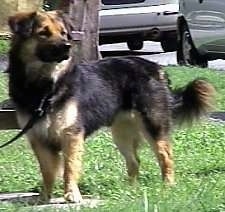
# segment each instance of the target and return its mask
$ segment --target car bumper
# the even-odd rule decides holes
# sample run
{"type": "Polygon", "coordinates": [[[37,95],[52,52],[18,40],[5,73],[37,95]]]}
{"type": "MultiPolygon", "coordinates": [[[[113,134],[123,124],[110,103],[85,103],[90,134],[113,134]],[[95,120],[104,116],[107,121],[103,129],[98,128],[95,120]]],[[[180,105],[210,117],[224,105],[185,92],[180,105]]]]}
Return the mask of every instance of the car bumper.
{"type": "Polygon", "coordinates": [[[129,8],[107,9],[102,9],[99,14],[100,16],[100,34],[103,36],[109,34],[116,34],[131,33],[144,31],[146,32],[156,28],[162,31],[171,31],[176,30],[176,24],[179,7],[177,4],[167,4],[165,5],[153,6],[149,6],[133,8],[129,8]]]}

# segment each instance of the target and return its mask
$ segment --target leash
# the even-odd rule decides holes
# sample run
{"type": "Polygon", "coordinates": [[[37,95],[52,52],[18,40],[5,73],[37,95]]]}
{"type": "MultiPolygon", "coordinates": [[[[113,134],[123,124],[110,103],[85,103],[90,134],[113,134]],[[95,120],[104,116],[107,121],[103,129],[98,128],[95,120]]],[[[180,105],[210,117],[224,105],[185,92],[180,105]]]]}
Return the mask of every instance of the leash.
{"type": "Polygon", "coordinates": [[[25,134],[28,130],[32,128],[36,122],[44,116],[47,110],[50,105],[49,101],[50,97],[50,95],[45,95],[47,96],[44,96],[38,108],[36,109],[31,117],[27,123],[19,133],[12,138],[12,139],[5,143],[1,145],[0,144],[0,149],[7,146],[15,141],[25,134]]]}

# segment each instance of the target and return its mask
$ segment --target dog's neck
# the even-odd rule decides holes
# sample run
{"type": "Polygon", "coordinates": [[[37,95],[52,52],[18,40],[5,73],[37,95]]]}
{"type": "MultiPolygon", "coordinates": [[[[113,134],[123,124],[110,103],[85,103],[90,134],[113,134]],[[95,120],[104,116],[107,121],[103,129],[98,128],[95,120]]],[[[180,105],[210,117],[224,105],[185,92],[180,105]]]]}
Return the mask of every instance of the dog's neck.
{"type": "MultiPolygon", "coordinates": [[[[16,43],[15,41],[11,43],[11,49],[9,53],[9,64],[8,71],[14,76],[24,75],[25,79],[31,82],[40,79],[44,78],[49,80],[55,82],[59,79],[59,77],[63,75],[69,67],[72,61],[72,57],[71,57],[66,60],[61,61],[60,63],[56,62],[44,62],[39,59],[35,54],[33,51],[29,56],[26,56],[25,52],[21,51],[21,43],[17,41],[16,43]]],[[[29,51],[29,48],[26,50],[29,51]]],[[[16,39],[15,37],[14,40],[16,39]]]]}
{"type": "Polygon", "coordinates": [[[71,61],[71,58],[68,59],[63,61],[59,63],[54,62],[52,63],[45,63],[39,60],[31,61],[25,65],[25,70],[26,74],[31,81],[35,80],[38,78],[48,78],[49,80],[53,80],[54,83],[58,81],[57,80],[68,70],[68,67],[71,61]]]}
{"type": "Polygon", "coordinates": [[[63,60],[62,62],[56,64],[55,69],[50,73],[52,73],[51,75],[52,80],[53,78],[53,82],[57,82],[60,77],[64,74],[65,74],[65,72],[69,70],[69,67],[72,61],[72,57],[68,58],[67,60],[63,60]]]}

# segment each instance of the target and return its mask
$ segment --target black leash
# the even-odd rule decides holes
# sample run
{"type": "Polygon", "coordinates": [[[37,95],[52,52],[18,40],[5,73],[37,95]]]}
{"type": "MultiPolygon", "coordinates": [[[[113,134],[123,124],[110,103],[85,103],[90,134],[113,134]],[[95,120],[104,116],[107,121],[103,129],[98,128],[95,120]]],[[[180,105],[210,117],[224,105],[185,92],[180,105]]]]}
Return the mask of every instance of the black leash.
{"type": "Polygon", "coordinates": [[[12,139],[5,143],[1,145],[0,144],[0,149],[7,146],[12,143],[18,139],[26,133],[27,133],[27,131],[33,127],[35,123],[45,115],[47,110],[50,105],[50,100],[49,102],[50,96],[51,95],[48,95],[44,96],[38,108],[36,109],[31,117],[27,123],[21,131],[15,136],[12,139]]]}

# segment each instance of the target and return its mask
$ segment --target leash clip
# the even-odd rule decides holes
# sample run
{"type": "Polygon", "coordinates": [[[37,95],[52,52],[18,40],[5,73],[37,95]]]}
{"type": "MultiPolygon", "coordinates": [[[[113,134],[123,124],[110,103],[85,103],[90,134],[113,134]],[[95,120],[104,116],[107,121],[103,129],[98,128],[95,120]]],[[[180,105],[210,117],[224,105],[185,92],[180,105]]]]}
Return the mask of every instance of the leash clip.
{"type": "Polygon", "coordinates": [[[42,117],[45,111],[44,111],[42,107],[39,107],[39,108],[35,110],[35,113],[40,117],[42,117]]]}

